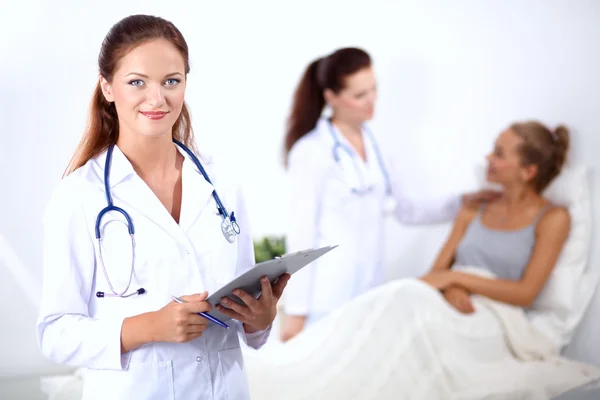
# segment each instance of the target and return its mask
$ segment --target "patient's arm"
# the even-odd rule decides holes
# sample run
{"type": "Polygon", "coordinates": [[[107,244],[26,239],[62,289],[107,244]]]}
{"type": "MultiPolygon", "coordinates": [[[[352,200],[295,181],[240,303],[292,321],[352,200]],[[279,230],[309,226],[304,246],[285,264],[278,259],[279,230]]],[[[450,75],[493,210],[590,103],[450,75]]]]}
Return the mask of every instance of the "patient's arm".
{"type": "Polygon", "coordinates": [[[482,295],[495,300],[518,306],[527,307],[531,305],[544,286],[559,256],[568,235],[570,227],[570,216],[566,209],[557,207],[547,212],[540,220],[536,228],[536,240],[532,255],[522,278],[518,281],[485,278],[458,272],[453,272],[452,282],[463,287],[470,292],[482,295]]]}
{"type": "Polygon", "coordinates": [[[463,207],[457,216],[450,234],[432,266],[431,271],[439,271],[448,270],[452,266],[456,250],[457,247],[464,235],[470,223],[477,213],[477,210],[469,207],[463,207]]]}

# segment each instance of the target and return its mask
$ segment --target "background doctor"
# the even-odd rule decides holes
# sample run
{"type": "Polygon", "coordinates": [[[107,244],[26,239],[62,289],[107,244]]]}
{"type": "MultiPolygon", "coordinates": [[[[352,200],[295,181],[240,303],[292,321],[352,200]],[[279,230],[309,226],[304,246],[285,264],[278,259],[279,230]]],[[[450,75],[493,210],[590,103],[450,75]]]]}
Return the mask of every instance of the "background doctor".
{"type": "Polygon", "coordinates": [[[37,328],[39,345],[46,356],[55,362],[87,368],[83,399],[248,399],[249,395],[238,337],[238,331],[251,347],[258,348],[266,341],[276,313],[276,304],[290,275],[286,275],[273,286],[263,282],[263,295],[257,300],[243,293],[238,295],[247,304],[218,309],[237,319],[228,321],[231,330],[215,324],[196,314],[212,309],[206,295],[254,265],[253,245],[243,199],[234,181],[221,173],[215,162],[198,162],[186,150],[195,148],[189,114],[184,101],[187,76],[189,69],[187,45],[181,33],[172,23],[156,17],[137,15],[123,19],[111,28],[104,40],[99,57],[100,78],[92,98],[90,123],[65,177],[54,191],[46,211],[44,224],[43,293],[37,328]],[[240,235],[225,235],[221,224],[233,221],[232,210],[237,217],[240,235]],[[170,295],[181,296],[185,303],[172,302],[170,295]],[[125,211],[131,219],[134,232],[129,232],[125,211]],[[102,216],[101,211],[108,205],[118,206],[102,216]],[[213,184],[201,174],[203,164],[213,184]],[[228,210],[224,215],[216,212],[224,207],[228,210]],[[130,233],[135,233],[135,248],[130,233]],[[173,138],[183,143],[175,146],[173,138]]]}
{"type": "Polygon", "coordinates": [[[382,255],[384,217],[388,213],[395,215],[398,221],[409,224],[445,222],[454,218],[463,203],[476,205],[481,201],[497,196],[497,192],[485,191],[429,201],[410,199],[400,192],[393,176],[389,175],[387,158],[365,122],[373,117],[377,88],[370,57],[365,51],[355,48],[342,48],[325,57],[317,59],[308,66],[296,90],[285,139],[285,148],[290,199],[286,237],[287,252],[339,243],[340,251],[334,251],[295,274],[289,283],[284,299],[285,319],[281,340],[287,340],[299,333],[307,323],[314,322],[347,301],[383,282],[384,270],[382,255]],[[321,118],[326,103],[333,109],[332,119],[321,118]]]}

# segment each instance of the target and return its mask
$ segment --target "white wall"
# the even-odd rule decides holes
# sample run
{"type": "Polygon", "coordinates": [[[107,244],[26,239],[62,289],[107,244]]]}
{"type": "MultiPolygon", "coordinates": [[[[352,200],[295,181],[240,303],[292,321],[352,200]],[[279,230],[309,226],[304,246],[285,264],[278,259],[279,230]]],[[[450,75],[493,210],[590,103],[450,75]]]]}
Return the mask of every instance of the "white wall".
{"type": "MultiPolygon", "coordinates": [[[[573,160],[599,170],[600,120],[595,116],[600,102],[600,3],[593,0],[519,1],[370,1],[226,2],[141,1],[65,2],[4,1],[0,9],[0,180],[4,188],[0,202],[0,305],[0,376],[56,370],[37,352],[34,329],[40,281],[41,215],[51,189],[55,185],[80,137],[97,72],[96,61],[101,41],[112,24],[130,13],[154,13],[173,20],[187,38],[193,63],[187,91],[199,144],[229,158],[233,166],[244,165],[242,173],[247,180],[248,198],[256,235],[283,232],[280,155],[282,133],[293,89],[307,62],[340,46],[361,45],[373,55],[380,84],[380,101],[374,126],[381,139],[404,163],[406,184],[415,196],[442,194],[471,188],[474,183],[473,167],[490,147],[495,134],[513,120],[536,117],[552,125],[562,121],[573,128],[573,160]]],[[[426,269],[445,235],[447,226],[424,229],[401,228],[390,223],[388,259],[396,266],[391,276],[408,274],[407,266],[426,269]]],[[[600,364],[600,350],[593,341],[600,331],[600,296],[596,298],[569,355],[600,364]]],[[[594,248],[592,263],[600,271],[600,252],[594,248]]],[[[594,192],[600,187],[600,175],[594,174],[594,192]]],[[[595,214],[595,227],[600,226],[600,213],[595,214]]]]}

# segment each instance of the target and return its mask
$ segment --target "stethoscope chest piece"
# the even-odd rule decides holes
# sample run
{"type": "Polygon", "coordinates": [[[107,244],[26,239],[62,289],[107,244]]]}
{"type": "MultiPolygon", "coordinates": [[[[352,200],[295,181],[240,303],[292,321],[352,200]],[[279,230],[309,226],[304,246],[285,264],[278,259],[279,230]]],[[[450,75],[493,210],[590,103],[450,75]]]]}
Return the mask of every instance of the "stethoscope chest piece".
{"type": "Polygon", "coordinates": [[[390,195],[386,195],[383,201],[383,207],[384,215],[389,215],[393,214],[397,207],[398,203],[396,199],[392,196],[390,195]]]}
{"type": "Polygon", "coordinates": [[[234,228],[232,224],[229,219],[223,219],[221,223],[221,229],[226,240],[230,243],[234,243],[236,239],[237,234],[235,233],[234,228]]]}
{"type": "Polygon", "coordinates": [[[241,232],[233,211],[227,218],[225,212],[222,208],[219,213],[223,218],[221,224],[221,229],[224,236],[229,243],[234,243],[236,239],[236,236],[241,232]]]}

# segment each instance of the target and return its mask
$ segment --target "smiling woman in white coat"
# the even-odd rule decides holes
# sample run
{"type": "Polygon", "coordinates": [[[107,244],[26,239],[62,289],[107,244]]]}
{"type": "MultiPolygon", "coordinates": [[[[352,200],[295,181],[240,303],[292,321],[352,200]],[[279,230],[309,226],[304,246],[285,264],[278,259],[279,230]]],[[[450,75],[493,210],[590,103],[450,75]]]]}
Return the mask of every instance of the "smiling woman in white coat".
{"type": "Polygon", "coordinates": [[[86,368],[83,399],[157,399],[248,399],[249,395],[239,337],[256,349],[266,342],[276,313],[276,306],[289,278],[287,274],[273,284],[263,282],[262,294],[257,300],[242,291],[236,295],[246,304],[217,304],[221,312],[232,317],[224,326],[200,314],[212,310],[206,296],[254,265],[253,243],[242,196],[235,181],[220,171],[217,163],[196,154],[189,115],[184,99],[189,66],[187,45],[180,31],[171,23],[159,17],[136,15],[125,18],[112,27],[103,42],[99,57],[99,79],[91,104],[90,123],[64,177],[53,192],[44,216],[43,291],[37,328],[38,342],[44,354],[54,362],[86,368]]]}
{"type": "Polygon", "coordinates": [[[496,197],[498,193],[487,191],[430,200],[416,200],[409,197],[399,189],[398,180],[389,168],[390,160],[385,149],[381,148],[366,122],[373,117],[377,91],[376,82],[369,53],[357,48],[342,48],[325,57],[317,59],[308,66],[296,90],[285,140],[285,148],[290,200],[285,243],[289,252],[337,244],[339,248],[295,274],[288,284],[284,300],[284,307],[286,315],[282,336],[284,342],[298,334],[305,326],[317,320],[346,302],[384,282],[383,245],[384,218],[387,214],[394,215],[400,223],[411,224],[437,223],[453,220],[463,203],[477,205],[480,201],[496,197]],[[321,117],[326,104],[333,110],[331,118],[321,117]]]}

